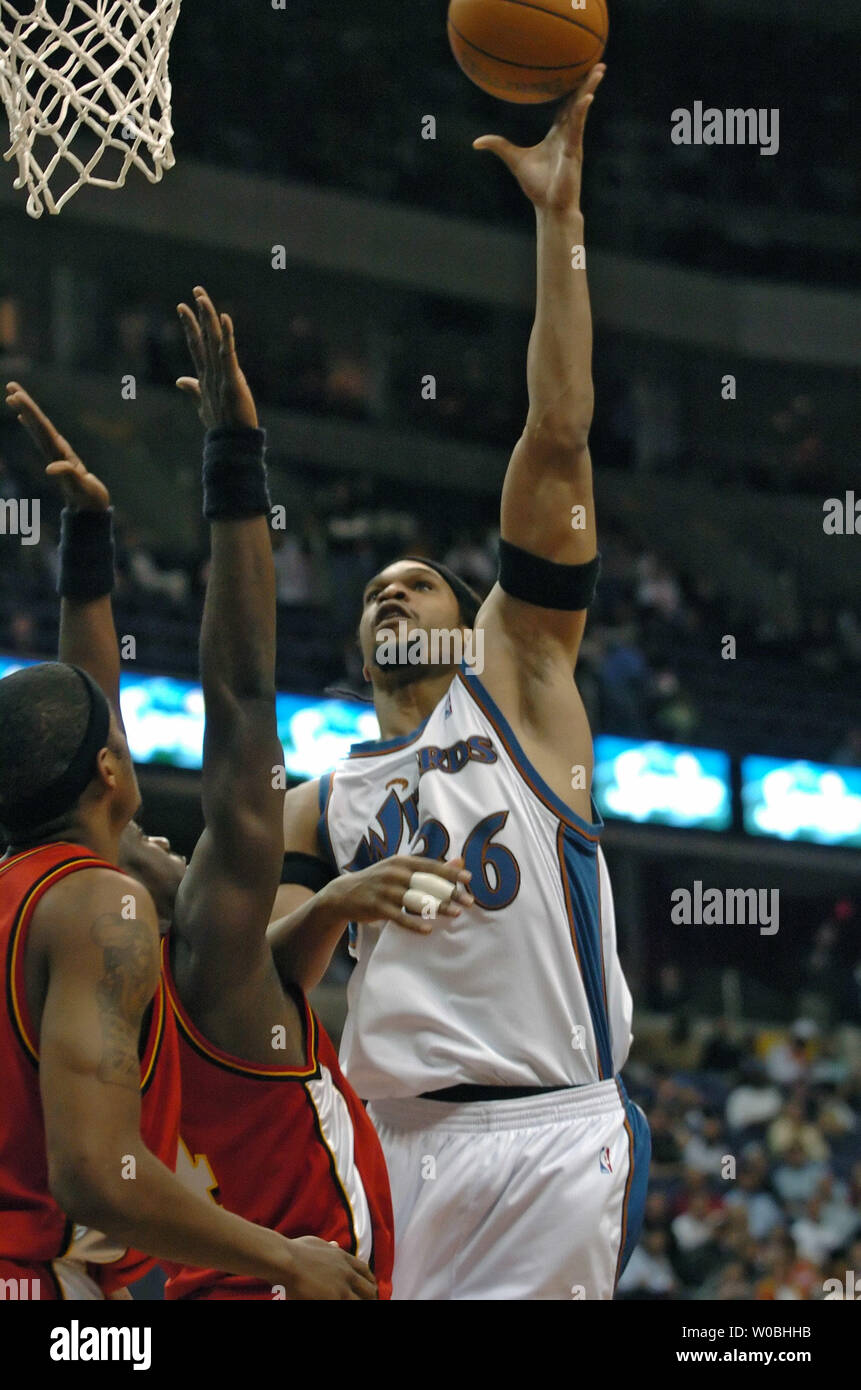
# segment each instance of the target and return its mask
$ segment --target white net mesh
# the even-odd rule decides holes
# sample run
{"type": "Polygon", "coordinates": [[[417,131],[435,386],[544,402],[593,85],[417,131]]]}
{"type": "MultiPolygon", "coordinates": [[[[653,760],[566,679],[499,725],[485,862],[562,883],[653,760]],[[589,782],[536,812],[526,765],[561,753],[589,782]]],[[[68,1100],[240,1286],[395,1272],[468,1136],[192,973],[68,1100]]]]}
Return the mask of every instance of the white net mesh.
{"type": "Polygon", "coordinates": [[[0,94],[9,119],[11,143],[3,157],[17,160],[18,174],[14,187],[28,189],[27,212],[34,217],[57,212],[83,184],[120,188],[133,165],[154,183],[173,165],[168,54],[181,0],[31,0],[0,0],[0,94]]]}

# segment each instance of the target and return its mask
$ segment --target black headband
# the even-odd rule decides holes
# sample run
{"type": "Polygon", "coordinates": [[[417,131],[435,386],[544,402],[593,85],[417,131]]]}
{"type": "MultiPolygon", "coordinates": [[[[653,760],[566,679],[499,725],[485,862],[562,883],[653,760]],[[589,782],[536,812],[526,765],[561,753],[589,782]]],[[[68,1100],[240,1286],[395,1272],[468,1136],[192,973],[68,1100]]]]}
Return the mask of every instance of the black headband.
{"type": "Polygon", "coordinates": [[[89,698],[89,714],[86,729],[78,747],[65,771],[53,782],[37,794],[0,808],[0,820],[8,833],[23,832],[56,819],[74,805],[95,774],[95,760],[100,750],[106,746],[110,723],[110,709],[106,698],[100,688],[85,671],[75,666],[71,666],[85,685],[89,698]]]}
{"type": "Polygon", "coordinates": [[[424,565],[435,571],[449,586],[457,598],[465,625],[471,628],[482,605],[482,600],[475,590],[444,564],[421,556],[409,555],[401,558],[404,560],[424,565]]]}

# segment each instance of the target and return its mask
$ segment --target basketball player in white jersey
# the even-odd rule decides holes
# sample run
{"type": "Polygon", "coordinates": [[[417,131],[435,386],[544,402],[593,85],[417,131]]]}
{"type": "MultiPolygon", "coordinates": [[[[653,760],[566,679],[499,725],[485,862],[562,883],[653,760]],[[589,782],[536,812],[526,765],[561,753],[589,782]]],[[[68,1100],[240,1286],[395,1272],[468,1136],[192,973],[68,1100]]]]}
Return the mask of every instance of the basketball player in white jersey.
{"type": "Polygon", "coordinates": [[[285,882],[279,903],[291,916],[270,929],[281,973],[309,987],[319,979],[348,920],[356,962],[340,1061],[377,1125],[390,1170],[396,1233],[395,1299],[609,1299],[640,1230],[650,1142],[644,1115],[628,1099],[619,1074],[630,1046],[631,999],[617,956],[611,889],[599,847],[600,819],[591,802],[592,747],[587,718],[572,675],[598,570],[588,433],[592,414],[591,323],[579,202],[584,123],[604,68],[599,64],[564,108],[543,143],[524,151],[494,136],[475,142],[503,158],[536,208],[538,239],[537,313],[528,355],[529,415],[507,471],[502,496],[499,580],[476,615],[466,586],[434,562],[408,557],[386,567],[366,588],[359,635],[381,729],[381,741],[359,745],[328,776],[290,792],[285,801],[285,882]],[[418,652],[420,637],[469,627],[484,663],[414,665],[380,643],[394,629],[418,652]],[[394,879],[394,855],[463,862],[469,885],[454,886],[394,879]],[[377,864],[378,878],[355,873],[377,864]]]}

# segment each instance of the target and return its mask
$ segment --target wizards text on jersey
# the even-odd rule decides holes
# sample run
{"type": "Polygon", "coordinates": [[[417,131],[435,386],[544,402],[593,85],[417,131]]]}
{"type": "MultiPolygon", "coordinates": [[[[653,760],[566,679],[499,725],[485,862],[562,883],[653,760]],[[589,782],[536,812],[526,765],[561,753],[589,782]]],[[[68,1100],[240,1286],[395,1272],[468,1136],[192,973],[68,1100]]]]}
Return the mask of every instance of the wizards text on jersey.
{"type": "MultiPolygon", "coordinates": [[[[447,828],[436,818],[426,818],[419,827],[418,788],[403,803],[392,788],[376,815],[378,828],[369,827],[345,871],[357,871],[398,852],[405,823],[410,837],[409,853],[443,861],[450,853],[450,837],[447,828]]],[[[502,809],[483,818],[471,829],[458,853],[473,874],[470,890],[477,904],[489,911],[502,909],[513,901],[520,888],[520,867],[511,851],[493,841],[508,821],[509,809],[502,809]]],[[[472,762],[489,766],[499,760],[491,740],[487,736],[473,735],[447,748],[427,746],[417,752],[419,777],[434,771],[455,775],[472,762]]]]}

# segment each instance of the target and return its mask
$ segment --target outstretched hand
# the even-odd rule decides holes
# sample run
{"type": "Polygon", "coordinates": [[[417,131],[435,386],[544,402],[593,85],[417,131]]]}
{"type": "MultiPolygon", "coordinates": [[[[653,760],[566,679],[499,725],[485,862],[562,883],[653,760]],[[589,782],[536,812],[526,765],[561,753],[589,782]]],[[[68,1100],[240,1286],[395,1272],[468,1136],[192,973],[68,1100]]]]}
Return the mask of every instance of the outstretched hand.
{"type": "Polygon", "coordinates": [[[600,62],[592,69],[578,89],[561,106],[553,125],[544,140],[536,146],[524,148],[516,146],[498,135],[485,135],[473,142],[473,149],[491,151],[498,155],[515,176],[524,192],[539,210],[560,212],[579,211],[583,153],[583,137],[587,114],[596,90],[606,71],[606,66],[600,62]]]}
{"type": "Polygon", "coordinates": [[[77,510],[103,511],[110,507],[110,496],[107,488],[98,477],[88,471],[83,462],[26,390],[15,381],[7,383],[6,405],[15,412],[19,421],[29,433],[47,462],[46,473],[60,483],[66,505],[77,510]]]}
{"type": "Polygon", "coordinates": [[[254,399],[237,359],[232,321],[226,313],[218,315],[209,296],[201,286],[195,286],[194,297],[197,313],[183,302],[177,307],[197,376],[178,378],[177,387],[196,400],[200,417],[206,429],[222,426],[257,427],[258,421],[254,399]]]}

